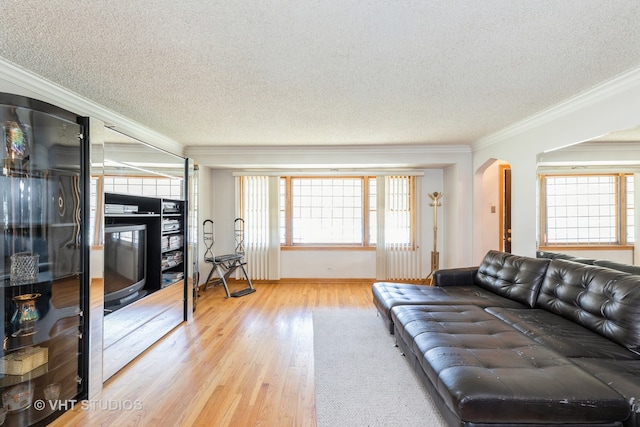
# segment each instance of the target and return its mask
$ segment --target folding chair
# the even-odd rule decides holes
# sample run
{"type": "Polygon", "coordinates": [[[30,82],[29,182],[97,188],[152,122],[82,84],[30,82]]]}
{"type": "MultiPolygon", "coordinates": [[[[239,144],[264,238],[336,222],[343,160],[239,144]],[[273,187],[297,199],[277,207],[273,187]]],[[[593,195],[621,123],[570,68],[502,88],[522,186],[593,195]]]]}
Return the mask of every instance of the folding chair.
{"type": "Polygon", "coordinates": [[[204,290],[222,284],[224,287],[227,298],[234,297],[240,297],[255,292],[250,278],[245,268],[247,263],[244,259],[244,220],[238,217],[234,222],[234,234],[236,241],[235,253],[218,256],[214,256],[213,247],[215,241],[215,231],[214,222],[208,219],[203,222],[203,241],[206,248],[203,261],[213,264],[205,282],[204,290]],[[232,293],[230,293],[228,285],[228,278],[239,268],[241,269],[248,283],[248,287],[232,293]],[[219,277],[211,282],[210,281],[214,272],[217,272],[219,277]]]}

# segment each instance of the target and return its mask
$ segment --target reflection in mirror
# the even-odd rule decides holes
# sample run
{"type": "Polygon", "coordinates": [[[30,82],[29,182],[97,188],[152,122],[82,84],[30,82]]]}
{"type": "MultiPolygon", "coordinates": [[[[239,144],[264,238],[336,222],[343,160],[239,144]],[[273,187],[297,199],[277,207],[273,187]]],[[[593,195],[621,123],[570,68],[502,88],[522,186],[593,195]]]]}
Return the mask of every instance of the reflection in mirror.
{"type": "Polygon", "coordinates": [[[184,191],[184,159],[146,144],[112,129],[106,128],[105,133],[104,160],[104,191],[109,192],[156,197],[163,197],[183,200],[185,196],[184,191]]]}
{"type": "Polygon", "coordinates": [[[638,239],[635,224],[639,222],[640,209],[634,209],[637,203],[633,185],[640,172],[640,127],[606,135],[602,137],[553,151],[538,154],[537,169],[539,180],[539,198],[538,249],[549,256],[558,253],[572,257],[579,257],[581,261],[608,260],[623,264],[640,264],[636,243],[638,239]]]}

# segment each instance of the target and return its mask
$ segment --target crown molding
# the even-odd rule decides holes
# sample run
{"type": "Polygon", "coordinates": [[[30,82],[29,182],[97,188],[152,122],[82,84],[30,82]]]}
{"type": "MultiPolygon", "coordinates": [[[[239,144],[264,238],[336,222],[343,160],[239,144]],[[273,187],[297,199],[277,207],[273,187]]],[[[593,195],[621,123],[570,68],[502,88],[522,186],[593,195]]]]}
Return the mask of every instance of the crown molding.
{"type": "Polygon", "coordinates": [[[571,114],[621,93],[631,90],[640,88],[640,66],[620,75],[593,88],[568,99],[554,106],[506,128],[486,137],[480,139],[472,145],[474,151],[484,149],[492,145],[507,141],[536,128],[571,114]]]}
{"type": "Polygon", "coordinates": [[[102,121],[108,126],[120,132],[161,149],[181,155],[184,149],[183,144],[150,129],[126,117],[96,103],[24,68],[0,58],[0,79],[23,90],[19,95],[34,97],[72,112],[77,115],[91,117],[102,121]]]}
{"type": "Polygon", "coordinates": [[[384,155],[393,153],[422,155],[427,154],[458,154],[471,153],[471,147],[467,145],[399,145],[387,146],[365,145],[342,145],[338,146],[334,145],[318,146],[291,147],[285,146],[247,146],[244,145],[234,146],[197,145],[199,146],[187,146],[184,151],[191,157],[198,154],[203,155],[211,155],[215,154],[224,155],[241,155],[250,152],[255,155],[262,154],[297,155],[301,154],[310,155],[333,153],[338,152],[342,154],[361,154],[365,152],[368,154],[380,154],[384,155]]]}

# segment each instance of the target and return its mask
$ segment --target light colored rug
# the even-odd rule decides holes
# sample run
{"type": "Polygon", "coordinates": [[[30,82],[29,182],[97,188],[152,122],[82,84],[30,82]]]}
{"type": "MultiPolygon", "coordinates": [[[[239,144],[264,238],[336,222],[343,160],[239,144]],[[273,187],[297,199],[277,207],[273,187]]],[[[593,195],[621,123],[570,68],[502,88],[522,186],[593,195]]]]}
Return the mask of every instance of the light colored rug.
{"type": "Polygon", "coordinates": [[[425,426],[434,427],[446,425],[426,391],[398,348],[394,347],[395,340],[374,310],[334,309],[313,311],[315,384],[317,427],[354,426],[425,426]]]}

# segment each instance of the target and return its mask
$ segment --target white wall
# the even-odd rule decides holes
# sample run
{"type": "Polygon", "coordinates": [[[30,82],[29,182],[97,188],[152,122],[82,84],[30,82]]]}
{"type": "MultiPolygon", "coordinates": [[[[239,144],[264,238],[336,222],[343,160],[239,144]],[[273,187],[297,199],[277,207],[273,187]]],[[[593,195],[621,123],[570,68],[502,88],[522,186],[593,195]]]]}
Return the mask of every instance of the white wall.
{"type": "Polygon", "coordinates": [[[473,186],[471,163],[470,159],[462,159],[458,162],[443,169],[443,197],[442,202],[443,232],[438,236],[442,241],[440,259],[440,268],[447,268],[473,265],[472,252],[472,228],[473,224],[472,220],[473,206],[472,202],[473,186]]]}
{"type": "MultiPolygon", "coordinates": [[[[425,156],[430,156],[433,164],[441,164],[443,201],[441,231],[441,267],[472,265],[482,257],[485,244],[482,232],[484,217],[472,215],[488,202],[482,198],[482,183],[477,184],[478,176],[473,174],[487,162],[495,158],[508,162],[512,169],[512,193],[513,253],[534,256],[536,248],[536,158],[539,153],[584,141],[612,132],[640,125],[640,69],[631,72],[512,127],[478,142],[472,157],[456,150],[431,152],[424,146],[425,156]]],[[[109,123],[116,123],[118,130],[156,146],[178,154],[179,144],[71,93],[3,62],[0,66],[0,90],[32,97],[54,104],[79,114],[93,117],[109,123]]],[[[236,201],[225,192],[232,187],[232,176],[214,172],[210,190],[211,216],[218,224],[232,223],[234,216],[233,205],[236,201]]],[[[363,153],[351,147],[347,156],[335,150],[319,153],[306,149],[289,149],[295,154],[306,156],[300,167],[308,167],[319,161],[325,163],[341,162],[353,168],[354,159],[363,153]]],[[[406,163],[407,149],[397,150],[390,154],[381,149],[372,150],[373,162],[387,161],[397,165],[406,163]]],[[[282,160],[281,152],[255,152],[255,163],[262,162],[272,165],[282,160]]],[[[218,252],[233,250],[233,234],[218,234],[218,252]]],[[[194,154],[235,157],[236,152],[199,152],[195,149],[194,154]]],[[[426,214],[422,221],[423,233],[431,227],[426,214]]],[[[201,197],[206,199],[204,178],[201,182],[201,197]]],[[[352,274],[353,269],[345,270],[338,268],[339,274],[352,274]]],[[[437,190],[425,185],[424,194],[437,190]]],[[[424,249],[424,256],[428,261],[430,249],[424,249]]],[[[249,158],[245,156],[240,159],[246,162],[249,158]]],[[[191,155],[197,162],[200,157],[191,155]]],[[[359,157],[356,163],[363,163],[359,157]]]]}
{"type": "Polygon", "coordinates": [[[235,178],[230,170],[212,170],[211,176],[212,180],[210,193],[208,195],[212,214],[210,218],[214,221],[215,229],[215,242],[214,249],[216,255],[221,255],[234,253],[235,249],[234,222],[236,218],[235,203],[235,178]]]}
{"type": "Polygon", "coordinates": [[[204,220],[211,218],[213,206],[212,187],[213,182],[212,175],[212,171],[208,168],[200,165],[197,173],[198,185],[198,201],[197,236],[195,236],[198,242],[197,264],[199,273],[199,280],[200,284],[204,282],[212,266],[204,262],[204,258],[206,249],[202,238],[203,226],[204,220]]]}
{"type": "Polygon", "coordinates": [[[283,250],[281,254],[281,278],[359,278],[374,279],[376,270],[376,262],[375,251],[369,250],[346,250],[342,251],[338,250],[325,251],[319,250],[283,250]]]}
{"type": "Polygon", "coordinates": [[[480,192],[483,196],[478,208],[478,215],[481,240],[481,253],[484,254],[490,250],[498,250],[501,246],[500,238],[501,234],[500,211],[501,200],[500,183],[502,181],[501,170],[501,166],[505,162],[497,161],[493,161],[485,170],[483,174],[479,177],[481,186],[480,192]]]}
{"type": "MultiPolygon", "coordinates": [[[[534,256],[536,248],[536,158],[539,153],[566,146],[598,137],[613,132],[637,126],[640,122],[640,71],[634,71],[569,101],[527,121],[479,142],[477,150],[473,154],[473,171],[477,170],[490,159],[500,159],[510,163],[512,170],[512,207],[513,253],[534,256]]],[[[474,257],[480,253],[483,242],[479,240],[479,235],[474,233],[474,257]]],[[[474,204],[483,203],[481,194],[476,191],[474,195],[474,204]]],[[[474,218],[474,229],[481,227],[480,219],[474,218]]]]}
{"type": "MultiPolygon", "coordinates": [[[[471,209],[471,154],[469,148],[445,146],[372,147],[288,148],[284,150],[258,149],[244,150],[239,156],[237,150],[213,150],[194,148],[193,152],[179,153],[177,143],[91,102],[23,70],[16,70],[9,64],[0,61],[0,91],[27,96],[57,105],[80,115],[89,116],[114,125],[121,132],[167,151],[190,156],[199,164],[199,196],[198,239],[202,240],[202,221],[212,219],[216,226],[214,252],[218,254],[230,253],[236,248],[232,229],[235,213],[234,178],[229,170],[210,170],[205,166],[210,158],[216,159],[223,158],[227,163],[240,162],[236,170],[264,163],[272,167],[276,165],[295,166],[303,170],[337,165],[342,168],[377,167],[381,169],[401,169],[407,165],[418,163],[438,165],[425,170],[424,182],[419,191],[423,216],[418,219],[418,231],[422,238],[422,258],[424,275],[431,271],[430,256],[433,245],[433,218],[427,194],[436,191],[444,193],[438,224],[438,249],[440,253],[440,266],[468,265],[470,261],[471,209]]],[[[343,253],[339,251],[324,251],[320,254],[308,252],[303,256],[284,250],[281,261],[285,273],[294,277],[304,272],[291,269],[293,265],[317,266],[317,270],[304,269],[305,273],[320,277],[356,277],[375,278],[375,251],[368,251],[343,253]]],[[[211,266],[203,262],[205,247],[200,240],[198,247],[198,265],[201,281],[206,278],[211,266]]]]}
{"type": "MultiPolygon", "coordinates": [[[[440,267],[462,265],[470,265],[471,192],[470,155],[464,155],[460,165],[452,165],[442,169],[426,169],[417,190],[421,214],[417,221],[418,232],[422,243],[421,247],[422,271],[424,277],[431,271],[430,260],[433,244],[433,207],[429,206],[431,200],[427,194],[437,191],[444,194],[438,214],[438,249],[440,253],[440,267]]],[[[376,252],[372,250],[282,250],[281,255],[281,278],[361,278],[374,279],[376,274],[376,252]]],[[[233,172],[229,170],[212,170],[211,177],[210,193],[201,195],[201,206],[211,204],[211,217],[216,225],[216,255],[233,251],[235,243],[233,236],[233,221],[235,217],[235,188],[233,172]]],[[[205,279],[207,273],[201,272],[201,280],[205,279]]]]}

